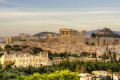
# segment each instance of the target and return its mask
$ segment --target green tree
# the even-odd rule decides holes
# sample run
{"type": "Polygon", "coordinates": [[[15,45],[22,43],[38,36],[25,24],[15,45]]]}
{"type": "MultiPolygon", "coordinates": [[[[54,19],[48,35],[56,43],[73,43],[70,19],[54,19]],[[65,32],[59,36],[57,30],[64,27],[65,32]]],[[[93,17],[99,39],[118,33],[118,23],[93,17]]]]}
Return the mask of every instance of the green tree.
{"type": "Polygon", "coordinates": [[[3,54],[4,56],[4,53],[0,53],[0,58],[3,54]]]}
{"type": "Polygon", "coordinates": [[[91,37],[94,38],[96,37],[96,34],[94,33],[92,33],[91,37]]]}
{"type": "Polygon", "coordinates": [[[90,44],[94,46],[96,44],[92,43],[90,44]]]}
{"type": "Polygon", "coordinates": [[[80,68],[81,68],[78,64],[76,67],[76,72],[79,72],[80,74],[81,70],[80,68]]]}
{"type": "Polygon", "coordinates": [[[116,55],[115,51],[113,54],[113,58],[114,62],[117,62],[116,55]]]}
{"type": "Polygon", "coordinates": [[[96,53],[92,53],[92,58],[96,58],[96,53]]]}
{"type": "Polygon", "coordinates": [[[55,71],[54,73],[46,74],[42,74],[42,75],[38,73],[34,73],[33,75],[27,76],[22,75],[17,79],[20,80],[79,80],[78,73],[69,71],[70,70],[62,70],[60,71],[55,71]]]}
{"type": "Polygon", "coordinates": [[[16,63],[12,62],[14,63],[7,64],[2,70],[0,70],[1,73],[7,71],[12,68],[12,66],[16,63]]]}
{"type": "Polygon", "coordinates": [[[111,73],[113,71],[110,69],[106,69],[108,70],[106,71],[111,73]]]}
{"type": "Polygon", "coordinates": [[[106,80],[112,80],[111,77],[112,76],[107,75],[106,78],[106,80]]]}
{"type": "Polygon", "coordinates": [[[39,52],[44,51],[40,48],[33,47],[33,54],[38,54],[39,52]]]}
{"type": "Polygon", "coordinates": [[[73,57],[78,57],[78,55],[76,54],[72,54],[73,57]]]}
{"type": "Polygon", "coordinates": [[[53,58],[53,56],[51,52],[49,50],[48,52],[48,56],[51,61],[53,58]]]}
{"type": "Polygon", "coordinates": [[[33,66],[28,66],[25,71],[27,74],[33,74],[35,69],[34,68],[33,66]]]}
{"type": "Polygon", "coordinates": [[[6,49],[4,50],[12,50],[12,45],[11,47],[8,43],[4,48],[6,49]]]}
{"type": "Polygon", "coordinates": [[[0,62],[0,71],[2,68],[2,64],[0,62]]]}
{"type": "Polygon", "coordinates": [[[21,51],[21,49],[19,45],[14,45],[13,48],[13,50],[17,51],[21,51]]]}
{"type": "Polygon", "coordinates": [[[86,72],[86,67],[85,66],[81,66],[80,71],[82,73],[86,72]]]}
{"type": "Polygon", "coordinates": [[[0,48],[0,51],[2,51],[2,48],[0,48]]]}

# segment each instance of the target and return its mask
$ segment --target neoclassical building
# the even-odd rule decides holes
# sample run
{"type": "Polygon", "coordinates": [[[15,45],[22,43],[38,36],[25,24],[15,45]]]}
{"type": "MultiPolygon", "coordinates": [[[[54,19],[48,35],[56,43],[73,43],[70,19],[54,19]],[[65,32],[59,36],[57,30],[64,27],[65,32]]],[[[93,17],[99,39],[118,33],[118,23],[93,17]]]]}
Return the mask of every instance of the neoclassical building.
{"type": "Polygon", "coordinates": [[[79,31],[71,29],[65,28],[61,29],[60,30],[60,36],[86,36],[86,31],[79,31]]]}
{"type": "Polygon", "coordinates": [[[14,68],[15,67],[24,67],[31,66],[38,67],[42,66],[51,65],[51,62],[48,57],[48,53],[46,52],[40,52],[39,54],[35,55],[29,54],[29,53],[15,52],[11,52],[8,54],[9,53],[4,53],[4,54],[1,59],[1,64],[3,64],[3,66],[4,66],[13,62],[15,62],[14,68]]]}

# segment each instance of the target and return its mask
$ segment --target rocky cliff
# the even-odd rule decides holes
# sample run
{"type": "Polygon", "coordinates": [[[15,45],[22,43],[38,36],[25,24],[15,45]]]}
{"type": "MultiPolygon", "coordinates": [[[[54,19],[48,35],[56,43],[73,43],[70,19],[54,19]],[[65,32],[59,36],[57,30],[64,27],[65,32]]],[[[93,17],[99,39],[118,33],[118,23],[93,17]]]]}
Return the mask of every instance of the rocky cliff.
{"type": "Polygon", "coordinates": [[[97,33],[96,32],[96,36],[101,37],[109,37],[116,38],[120,38],[120,35],[119,35],[115,33],[111,30],[109,28],[105,28],[101,30],[97,33]]]}

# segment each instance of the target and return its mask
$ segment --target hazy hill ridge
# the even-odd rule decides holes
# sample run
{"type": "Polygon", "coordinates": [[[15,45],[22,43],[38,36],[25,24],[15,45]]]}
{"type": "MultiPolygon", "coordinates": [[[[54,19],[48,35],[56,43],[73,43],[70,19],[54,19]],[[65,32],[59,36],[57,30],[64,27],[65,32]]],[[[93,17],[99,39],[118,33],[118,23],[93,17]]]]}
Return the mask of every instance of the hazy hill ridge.
{"type": "MultiPolygon", "coordinates": [[[[102,30],[103,29],[99,29],[95,30],[92,30],[87,32],[87,36],[91,36],[92,33],[96,33],[95,34],[102,30]]],[[[116,34],[120,35],[120,31],[111,31],[114,32],[116,34]]]]}
{"type": "Polygon", "coordinates": [[[52,32],[41,32],[39,33],[38,33],[32,36],[34,36],[38,37],[45,36],[48,34],[59,35],[58,33],[52,32]]]}

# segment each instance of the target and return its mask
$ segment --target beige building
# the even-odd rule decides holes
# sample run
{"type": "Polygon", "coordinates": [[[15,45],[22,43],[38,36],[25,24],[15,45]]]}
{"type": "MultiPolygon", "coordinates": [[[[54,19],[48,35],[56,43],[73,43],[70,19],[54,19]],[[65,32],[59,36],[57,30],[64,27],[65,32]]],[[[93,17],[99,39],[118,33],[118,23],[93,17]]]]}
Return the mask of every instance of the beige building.
{"type": "Polygon", "coordinates": [[[9,44],[16,41],[24,41],[31,36],[29,34],[25,34],[23,33],[17,36],[11,37],[7,37],[6,40],[6,44],[9,44]]]}
{"type": "Polygon", "coordinates": [[[14,37],[7,37],[6,40],[6,44],[9,44],[15,41],[20,41],[20,37],[16,36],[14,37]]]}
{"type": "Polygon", "coordinates": [[[79,76],[80,79],[78,80],[92,80],[92,75],[88,73],[80,73],[79,76]]]}
{"type": "Polygon", "coordinates": [[[46,52],[40,52],[40,53],[36,55],[32,55],[28,53],[18,52],[11,52],[8,54],[9,53],[4,53],[4,54],[1,59],[1,64],[3,64],[3,66],[4,66],[10,63],[15,62],[15,65],[13,66],[18,67],[24,67],[31,66],[38,67],[47,65],[51,65],[51,62],[48,57],[48,53],[46,52]]]}
{"type": "Polygon", "coordinates": [[[8,44],[13,41],[13,38],[11,37],[7,37],[6,40],[6,44],[8,44]]]}
{"type": "Polygon", "coordinates": [[[61,29],[60,30],[60,36],[86,36],[86,31],[79,31],[71,29],[65,28],[61,29]]]}

